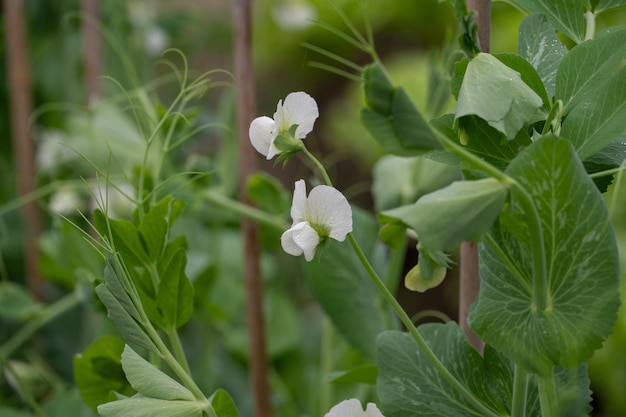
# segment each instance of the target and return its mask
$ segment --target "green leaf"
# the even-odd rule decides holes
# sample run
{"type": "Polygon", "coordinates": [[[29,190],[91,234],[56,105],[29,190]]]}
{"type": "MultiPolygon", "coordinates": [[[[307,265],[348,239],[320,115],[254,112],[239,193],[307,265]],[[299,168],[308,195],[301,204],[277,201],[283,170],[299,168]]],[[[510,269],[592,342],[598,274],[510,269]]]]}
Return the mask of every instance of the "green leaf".
{"type": "Polygon", "coordinates": [[[281,215],[289,212],[291,201],[291,194],[285,188],[278,179],[264,172],[258,172],[248,177],[247,183],[247,193],[251,200],[261,209],[274,214],[281,215]]]}
{"type": "MultiPolygon", "coordinates": [[[[521,150],[532,143],[530,138],[523,128],[513,140],[509,140],[506,136],[492,127],[484,120],[475,116],[466,116],[459,121],[459,126],[466,136],[467,142],[464,146],[469,150],[491,164],[500,169],[505,169],[508,165],[518,154],[521,150]]],[[[454,114],[447,114],[431,121],[432,126],[451,140],[459,143],[459,136],[454,130],[454,114]]],[[[461,165],[460,160],[457,165],[461,165]]]]}
{"type": "Polygon", "coordinates": [[[163,400],[159,399],[147,398],[139,396],[135,396],[130,398],[111,402],[98,406],[98,412],[101,417],[202,417],[204,403],[197,401],[163,400]]]}
{"type": "Polygon", "coordinates": [[[448,165],[440,163],[421,157],[400,157],[392,155],[385,155],[376,162],[373,171],[373,177],[372,192],[375,200],[376,212],[412,203],[422,196],[445,186],[455,180],[460,179],[460,171],[448,165]]]}
{"type": "Polygon", "coordinates": [[[218,417],[238,417],[238,411],[234,402],[232,398],[228,393],[228,392],[222,389],[217,389],[212,395],[209,399],[218,417]]]}
{"type": "Polygon", "coordinates": [[[184,400],[193,401],[194,397],[192,393],[182,385],[158,369],[135,352],[130,346],[126,345],[122,354],[121,361],[122,366],[128,380],[133,388],[141,395],[148,397],[165,400],[184,400]]]}
{"type": "Polygon", "coordinates": [[[157,306],[163,318],[164,327],[174,329],[179,327],[186,323],[190,318],[193,312],[193,305],[194,293],[193,288],[185,272],[187,257],[184,249],[179,249],[173,256],[166,270],[161,274],[157,298],[157,306]]]}
{"type": "Polygon", "coordinates": [[[83,401],[95,411],[99,405],[111,400],[112,391],[127,395],[130,391],[130,385],[124,376],[120,359],[125,345],[121,339],[111,336],[101,336],[95,341],[81,354],[74,356],[74,379],[83,401]]]}
{"type": "Polygon", "coordinates": [[[541,97],[523,81],[519,73],[509,67],[492,55],[484,53],[478,53],[468,64],[459,93],[455,119],[470,115],[475,115],[485,120],[492,127],[505,134],[508,138],[513,139],[525,124],[531,122],[542,103],[541,97]]]}
{"type": "Polygon", "coordinates": [[[366,67],[363,72],[363,83],[366,107],[361,110],[361,122],[374,138],[379,142],[386,152],[404,156],[417,155],[429,150],[441,147],[437,138],[402,87],[393,87],[381,64],[377,62],[366,67]]]}
{"type": "Polygon", "coordinates": [[[615,8],[623,6],[626,6],[626,0],[599,0],[593,10],[595,14],[598,14],[605,11],[615,8]]]}
{"type": "Polygon", "coordinates": [[[597,94],[601,91],[606,91],[612,87],[607,81],[612,79],[615,74],[624,66],[623,61],[626,56],[626,26],[606,29],[595,38],[578,45],[571,50],[562,60],[557,73],[556,88],[556,98],[562,100],[564,104],[564,114],[568,113],[591,95],[597,94]]]}
{"type": "Polygon", "coordinates": [[[545,373],[555,365],[571,368],[588,359],[610,332],[615,320],[619,303],[618,290],[618,258],[614,234],[603,199],[584,169],[568,141],[552,136],[539,139],[510,164],[507,173],[518,181],[531,195],[538,209],[543,230],[549,289],[549,308],[544,311],[537,311],[533,299],[530,246],[537,243],[528,240],[527,219],[514,200],[510,210],[501,214],[499,225],[493,230],[493,237],[499,248],[506,256],[506,261],[490,246],[483,243],[479,249],[481,284],[479,296],[470,313],[470,326],[483,339],[523,366],[539,373],[545,373]]]}
{"type": "Polygon", "coordinates": [[[107,225],[110,225],[112,242],[115,247],[114,249],[119,252],[126,261],[138,265],[146,265],[149,261],[145,247],[139,237],[137,227],[129,221],[121,219],[109,219],[99,210],[95,210],[93,214],[94,220],[94,224],[99,233],[104,236],[109,236],[109,229],[107,225]]]}
{"type": "Polygon", "coordinates": [[[159,259],[165,245],[169,238],[169,232],[172,225],[182,210],[183,204],[183,200],[174,200],[171,196],[167,196],[150,209],[143,218],[138,228],[138,231],[149,260],[154,262],[159,259]]]}
{"type": "MultiPolygon", "coordinates": [[[[375,359],[375,340],[377,335],[386,328],[383,314],[378,306],[378,292],[349,243],[330,240],[327,247],[318,249],[322,257],[321,261],[306,262],[304,271],[313,293],[342,335],[353,346],[369,359],[375,359]]],[[[382,245],[376,245],[378,229],[377,223],[367,214],[355,209],[353,215],[355,237],[368,259],[376,265],[380,260],[382,245]]]]}
{"type": "Polygon", "coordinates": [[[525,9],[530,13],[541,13],[546,15],[555,28],[577,43],[583,42],[585,35],[585,29],[583,1],[561,0],[512,0],[512,2],[525,9]]]}
{"type": "Polygon", "coordinates": [[[128,342],[145,348],[153,352],[157,352],[157,349],[144,330],[138,323],[124,308],[120,303],[113,295],[109,289],[105,284],[101,284],[96,287],[96,292],[98,296],[107,309],[107,315],[115,325],[124,339],[128,342]]]}
{"type": "Polygon", "coordinates": [[[531,88],[542,100],[544,106],[550,107],[551,103],[546,91],[546,89],[542,80],[537,71],[531,63],[523,57],[517,54],[509,53],[502,53],[494,55],[497,59],[508,67],[519,73],[520,76],[523,82],[531,88]]]}
{"type": "MultiPolygon", "coordinates": [[[[409,334],[390,330],[380,335],[377,341],[379,373],[377,386],[382,412],[386,417],[429,417],[440,416],[473,417],[483,414],[478,410],[440,375],[409,334]]],[[[489,346],[485,346],[484,359],[468,342],[460,328],[454,321],[446,324],[427,324],[420,326],[418,330],[441,362],[459,382],[463,385],[480,401],[499,415],[510,415],[513,368],[511,363],[489,346]]],[[[536,396],[530,394],[527,404],[527,415],[534,415],[539,411],[536,396]]]]}
{"type": "Polygon", "coordinates": [[[543,14],[535,14],[525,18],[520,25],[519,32],[519,41],[518,52],[524,58],[535,68],[541,79],[550,98],[555,95],[556,76],[559,65],[562,59],[568,52],[564,44],[560,41],[555,32],[554,27],[543,14]]]}
{"type": "Polygon", "coordinates": [[[339,371],[329,374],[327,378],[326,377],[327,382],[343,384],[364,384],[375,385],[379,373],[378,370],[378,366],[374,364],[367,364],[369,365],[364,365],[345,371],[339,371]]]}
{"type": "Polygon", "coordinates": [[[25,288],[9,281],[3,281],[0,282],[0,317],[2,318],[20,321],[26,320],[34,315],[43,308],[41,305],[35,301],[25,288]]]}
{"type": "Polygon", "coordinates": [[[422,197],[414,204],[400,207],[382,212],[379,216],[379,221],[388,222],[400,221],[417,232],[421,245],[436,250],[452,250],[465,240],[478,240],[490,229],[497,217],[508,194],[507,186],[492,178],[487,178],[482,180],[472,181],[457,181],[442,189],[422,197]]]}
{"type": "Polygon", "coordinates": [[[622,68],[609,82],[604,83],[603,88],[599,88],[597,92],[590,95],[572,110],[562,124],[561,136],[570,140],[574,146],[580,158],[585,159],[593,155],[613,142],[626,128],[626,68],[622,68]]]}

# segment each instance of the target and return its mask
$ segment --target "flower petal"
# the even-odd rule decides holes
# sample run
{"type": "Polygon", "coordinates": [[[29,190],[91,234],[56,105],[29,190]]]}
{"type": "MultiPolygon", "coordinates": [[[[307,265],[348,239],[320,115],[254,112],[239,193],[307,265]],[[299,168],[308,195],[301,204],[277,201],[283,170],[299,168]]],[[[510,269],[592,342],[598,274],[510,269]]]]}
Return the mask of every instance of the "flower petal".
{"type": "Polygon", "coordinates": [[[298,256],[304,253],[306,261],[311,261],[314,257],[317,245],[319,244],[320,238],[316,231],[306,222],[300,222],[288,229],[281,237],[281,245],[286,253],[294,256],[298,256]]]}
{"type": "Polygon", "coordinates": [[[274,115],[274,119],[278,127],[279,132],[287,132],[291,126],[298,125],[295,135],[296,138],[303,139],[313,130],[314,122],[319,116],[319,110],[316,102],[309,94],[302,92],[293,92],[286,97],[284,103],[279,102],[276,113],[274,115]]]}
{"type": "Polygon", "coordinates": [[[375,403],[368,403],[366,408],[365,417],[384,417],[383,415],[375,403]]]}
{"type": "Polygon", "coordinates": [[[355,399],[349,399],[341,402],[332,407],[330,411],[324,417],[363,417],[365,414],[363,410],[362,406],[359,400],[355,399]]]}
{"type": "Polygon", "coordinates": [[[277,135],[277,127],[274,120],[265,116],[254,119],[251,123],[249,129],[249,135],[251,143],[258,152],[267,157],[267,159],[271,159],[270,155],[270,148],[273,146],[273,142],[277,135]]]}
{"type": "Polygon", "coordinates": [[[306,186],[305,181],[301,179],[295,182],[295,186],[291,209],[290,213],[293,221],[293,225],[306,220],[307,203],[306,190],[306,186]]]}
{"type": "Polygon", "coordinates": [[[345,196],[339,191],[331,186],[321,185],[313,188],[310,193],[308,199],[308,210],[306,219],[311,223],[317,225],[322,225],[329,230],[329,237],[339,241],[343,241],[348,233],[352,232],[352,210],[345,196]]]}

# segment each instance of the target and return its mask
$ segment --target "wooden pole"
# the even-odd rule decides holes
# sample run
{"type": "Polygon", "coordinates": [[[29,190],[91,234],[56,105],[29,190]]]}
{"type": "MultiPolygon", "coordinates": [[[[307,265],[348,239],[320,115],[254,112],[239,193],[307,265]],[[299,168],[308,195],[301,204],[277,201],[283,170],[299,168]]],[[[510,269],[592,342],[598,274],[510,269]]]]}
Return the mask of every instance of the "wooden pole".
{"type": "MultiPolygon", "coordinates": [[[[263,288],[260,270],[260,252],[259,229],[257,224],[247,219],[242,219],[241,224],[244,241],[244,269],[246,289],[246,313],[249,342],[249,353],[251,380],[255,417],[271,417],[273,413],[270,398],[263,304],[263,288]]],[[[257,171],[258,157],[250,142],[248,132],[250,123],[254,117],[256,110],[256,91],[252,60],[252,0],[233,0],[234,38],[234,70],[236,85],[237,116],[236,121],[239,150],[239,173],[241,198],[244,203],[251,204],[247,197],[246,184],[248,177],[257,171]]]]}
{"type": "MultiPolygon", "coordinates": [[[[478,294],[480,286],[478,251],[476,243],[472,242],[463,242],[460,249],[460,267],[459,312],[459,322],[471,344],[481,353],[485,345],[480,339],[469,327],[467,323],[467,319],[470,307],[475,300],[478,294]]],[[[491,6],[491,0],[467,0],[468,9],[476,11],[476,19],[478,26],[478,34],[482,52],[489,52],[490,48],[491,6]]]]}
{"type": "Polygon", "coordinates": [[[101,94],[101,83],[99,77],[102,73],[101,68],[101,46],[100,37],[96,25],[99,18],[99,0],[81,0],[81,10],[84,17],[82,24],[83,46],[84,55],[86,100],[88,107],[92,107],[99,98],[101,94]]]}
{"type": "MultiPolygon", "coordinates": [[[[32,111],[31,84],[31,78],[26,37],[25,18],[23,9],[24,1],[20,0],[4,0],[5,37],[7,54],[9,99],[14,163],[16,168],[17,180],[17,190],[20,195],[25,195],[35,191],[35,179],[34,146],[29,133],[29,117],[32,111]]],[[[44,297],[43,281],[37,267],[38,259],[37,238],[42,229],[41,215],[36,202],[30,202],[21,207],[21,214],[24,222],[23,245],[25,268],[26,284],[35,299],[43,301],[44,297]]]]}

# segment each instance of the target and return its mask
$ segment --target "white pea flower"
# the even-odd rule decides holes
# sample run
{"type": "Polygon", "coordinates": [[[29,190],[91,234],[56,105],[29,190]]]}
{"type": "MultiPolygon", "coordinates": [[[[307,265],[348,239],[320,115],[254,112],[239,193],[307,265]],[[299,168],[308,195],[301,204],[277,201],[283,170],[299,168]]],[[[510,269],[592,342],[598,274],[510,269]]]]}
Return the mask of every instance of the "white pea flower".
{"type": "Polygon", "coordinates": [[[255,149],[269,160],[284,151],[297,151],[300,144],[299,140],[303,139],[312,131],[315,121],[319,115],[317,103],[311,96],[303,92],[293,92],[286,96],[284,103],[281,99],[274,114],[273,119],[266,116],[259,117],[253,120],[249,129],[250,141],[255,149]],[[276,141],[279,135],[291,140],[292,144],[286,143],[277,147],[276,141]]]}
{"type": "Polygon", "coordinates": [[[292,227],[281,235],[281,244],[285,252],[295,257],[304,254],[306,261],[311,261],[320,242],[329,237],[339,241],[345,240],[346,235],[352,231],[352,210],[345,196],[335,188],[324,185],[320,185],[313,188],[307,198],[306,193],[306,186],[304,180],[299,180],[295,184],[291,213],[293,221],[292,227]]]}
{"type": "Polygon", "coordinates": [[[368,403],[365,412],[359,400],[355,399],[348,399],[350,400],[345,400],[332,407],[330,411],[324,417],[384,417],[383,415],[374,403],[368,403]]]}
{"type": "Polygon", "coordinates": [[[310,28],[313,24],[316,17],[316,11],[312,4],[305,1],[284,1],[276,6],[273,11],[273,16],[277,24],[285,30],[304,30],[310,28]]]}
{"type": "Polygon", "coordinates": [[[84,203],[80,196],[73,187],[60,187],[51,197],[48,206],[51,213],[59,215],[68,216],[83,210],[84,203]]]}

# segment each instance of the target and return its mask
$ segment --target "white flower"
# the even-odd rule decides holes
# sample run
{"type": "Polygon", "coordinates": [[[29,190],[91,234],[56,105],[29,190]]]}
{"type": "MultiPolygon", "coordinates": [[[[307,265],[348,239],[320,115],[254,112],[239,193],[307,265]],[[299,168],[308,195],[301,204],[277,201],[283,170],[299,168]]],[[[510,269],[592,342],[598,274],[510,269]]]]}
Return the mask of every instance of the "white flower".
{"type": "Polygon", "coordinates": [[[84,204],[80,196],[73,187],[62,187],[55,192],[51,197],[48,206],[51,213],[66,216],[75,214],[83,208],[84,204]]]}
{"type": "Polygon", "coordinates": [[[284,105],[281,99],[277,105],[277,109],[272,119],[265,116],[259,117],[253,120],[249,129],[249,136],[252,144],[257,151],[265,156],[268,160],[281,153],[284,149],[278,149],[275,145],[275,141],[278,135],[289,135],[289,131],[294,125],[298,125],[295,131],[295,139],[304,139],[308,133],[312,131],[315,121],[319,115],[318,107],[316,102],[309,94],[302,92],[295,92],[290,94],[285,98],[284,105]]]}
{"type": "Polygon", "coordinates": [[[332,407],[330,411],[324,417],[384,417],[383,415],[374,403],[368,403],[365,412],[359,400],[355,399],[348,399],[350,400],[345,400],[332,407]]]}
{"type": "Polygon", "coordinates": [[[285,252],[295,257],[304,254],[306,261],[311,261],[314,257],[317,246],[324,239],[329,237],[342,242],[348,233],[352,232],[352,213],[350,205],[344,195],[333,187],[322,185],[314,187],[307,198],[306,193],[306,186],[304,180],[296,181],[291,211],[293,222],[292,227],[281,235],[281,244],[285,252]]]}

